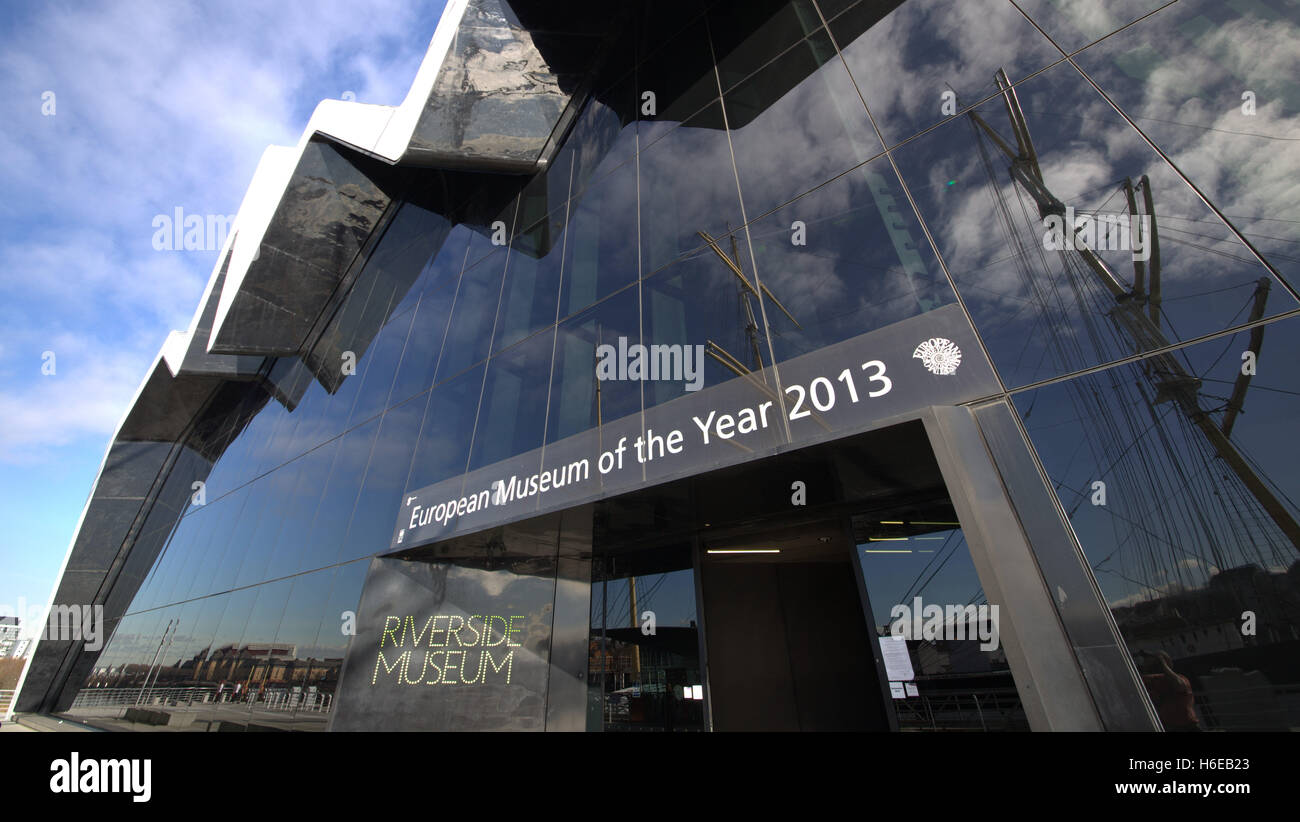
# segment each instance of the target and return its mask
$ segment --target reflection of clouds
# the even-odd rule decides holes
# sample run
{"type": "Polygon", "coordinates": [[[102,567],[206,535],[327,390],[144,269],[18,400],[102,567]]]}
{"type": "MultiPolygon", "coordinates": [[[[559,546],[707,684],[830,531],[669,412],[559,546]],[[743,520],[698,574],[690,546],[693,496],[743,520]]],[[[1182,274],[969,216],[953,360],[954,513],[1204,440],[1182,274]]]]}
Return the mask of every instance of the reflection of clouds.
{"type": "Polygon", "coordinates": [[[738,198],[731,154],[725,133],[707,128],[693,128],[688,122],[662,138],[640,156],[642,271],[647,273],[670,262],[684,252],[704,245],[695,232],[704,230],[715,236],[725,234],[728,221],[735,230],[741,224],[738,198]]]}
{"type": "MultiPolygon", "coordinates": [[[[1080,65],[1127,110],[1188,177],[1265,252],[1295,258],[1300,229],[1287,219],[1300,210],[1300,149],[1294,136],[1300,133],[1294,78],[1300,76],[1300,32],[1296,22],[1277,15],[1267,20],[1243,17],[1209,28],[1186,48],[1171,50],[1165,33],[1198,11],[1195,3],[1184,10],[1176,6],[1125,33],[1117,44],[1106,42],[1080,55],[1080,65]],[[1127,71],[1125,58],[1136,52],[1163,57],[1140,82],[1127,71]],[[1256,92],[1256,114],[1248,117],[1241,112],[1243,91],[1256,92]]],[[[1273,258],[1279,268],[1295,270],[1295,260],[1273,258]]],[[[1158,201],[1157,213],[1165,212],[1158,201]]]]}
{"type": "Polygon", "coordinates": [[[941,94],[950,87],[956,91],[961,105],[968,105],[996,90],[992,78],[1001,67],[1015,80],[1058,59],[1060,55],[1010,3],[988,1],[951,3],[944,0],[910,0],[849,44],[840,43],[845,59],[876,120],[891,142],[896,142],[941,119],[941,94]]]}
{"type": "MultiPolygon", "coordinates": [[[[971,123],[951,123],[899,151],[904,171],[950,268],[978,322],[989,329],[1016,324],[1022,333],[990,342],[995,348],[1024,349],[1024,323],[1047,320],[1056,339],[1081,341],[1085,348],[1055,368],[1082,366],[1130,352],[1129,333],[1120,329],[1083,342],[1087,322],[1099,322],[1115,298],[1076,255],[1043,249],[1044,230],[1035,201],[1009,178],[1007,157],[987,144],[995,182],[989,183],[971,123]]],[[[1174,340],[1224,328],[1240,305],[1214,298],[1186,299],[1212,289],[1251,282],[1264,273],[1230,232],[1124,120],[1068,66],[1051,70],[1017,88],[1048,191],[1081,214],[1095,210],[1127,218],[1127,206],[1119,185],[1125,176],[1137,183],[1144,173],[1150,176],[1159,224],[1166,333],[1174,340]]],[[[1098,254],[1125,287],[1132,283],[1134,275],[1131,251],[1098,249],[1098,254]]],[[[981,106],[981,116],[1006,140],[1013,134],[1001,100],[981,106]]]]}
{"type": "Polygon", "coordinates": [[[815,190],[749,227],[761,283],[771,289],[803,328],[798,329],[770,303],[765,310],[779,348],[778,359],[784,359],[791,351],[800,352],[857,335],[919,313],[923,308],[951,301],[951,292],[924,243],[924,236],[888,163],[879,159],[815,190]],[[804,222],[806,246],[793,245],[791,223],[804,222]]]}
{"type": "MultiPolygon", "coordinates": [[[[883,150],[841,62],[833,59],[771,104],[759,116],[731,133],[747,214],[752,219],[883,150]]],[[[749,80],[727,96],[727,105],[734,118],[747,94],[763,95],[762,80],[749,80]]],[[[802,43],[796,49],[811,48],[802,43]]]]}

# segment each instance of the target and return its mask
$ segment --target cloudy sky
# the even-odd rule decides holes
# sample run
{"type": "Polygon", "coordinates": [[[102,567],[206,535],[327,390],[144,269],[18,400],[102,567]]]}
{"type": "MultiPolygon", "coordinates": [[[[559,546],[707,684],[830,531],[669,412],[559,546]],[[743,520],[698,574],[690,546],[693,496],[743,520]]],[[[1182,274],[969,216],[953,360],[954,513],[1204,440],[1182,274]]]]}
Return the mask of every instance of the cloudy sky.
{"type": "Polygon", "coordinates": [[[352,94],[360,102],[397,105],[411,84],[441,15],[442,0],[295,0],[193,4],[32,2],[7,8],[0,29],[0,262],[0,565],[0,614],[47,600],[111,435],[170,329],[186,329],[216,259],[217,250],[154,250],[154,218],[182,208],[186,215],[234,215],[262,152],[269,144],[294,145],[319,100],[352,94]]]}

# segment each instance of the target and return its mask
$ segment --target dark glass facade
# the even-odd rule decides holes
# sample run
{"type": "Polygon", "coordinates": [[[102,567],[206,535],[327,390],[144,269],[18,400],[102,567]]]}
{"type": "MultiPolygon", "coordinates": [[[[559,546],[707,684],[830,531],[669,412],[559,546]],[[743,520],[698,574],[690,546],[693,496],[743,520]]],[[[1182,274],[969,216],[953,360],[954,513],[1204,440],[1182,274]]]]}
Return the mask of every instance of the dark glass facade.
{"type": "MultiPolygon", "coordinates": [[[[220,388],[186,435],[108,601],[110,643],[70,666],[57,708],[118,728],[142,728],[124,706],[182,713],[195,730],[455,729],[680,730],[739,728],[765,713],[743,697],[749,680],[791,692],[782,728],[1009,729],[1067,727],[1070,705],[1023,706],[1041,639],[1019,622],[1020,646],[988,654],[972,640],[907,640],[912,677],[901,678],[882,648],[894,604],[1002,605],[1004,621],[1022,619],[1023,582],[998,571],[1006,556],[974,550],[948,463],[928,456],[935,435],[913,434],[931,479],[912,478],[910,456],[872,462],[881,447],[835,445],[936,404],[968,411],[1004,485],[1098,728],[1284,729],[1300,726],[1300,448],[1297,444],[1300,252],[1296,73],[1300,12],[1284,0],[1107,3],[1104,14],[1050,1],[716,2],[638,5],[621,20],[588,95],[543,172],[504,180],[422,170],[402,180],[307,353],[269,359],[257,392],[234,380],[220,388]],[[603,478],[595,490],[562,489],[497,519],[459,520],[436,539],[396,537],[413,493],[434,487],[463,500],[499,476],[526,475],[597,452],[675,421],[693,437],[692,417],[767,403],[773,421],[739,448],[722,441],[603,478]],[[963,387],[952,396],[920,392],[866,412],[885,372],[834,359],[870,335],[931,322],[961,333],[963,387]],[[679,381],[598,380],[595,350],[622,338],[630,344],[707,346],[699,395],[679,381]],[[762,522],[769,542],[813,513],[845,555],[787,566],[727,566],[726,545],[754,548],[744,523],[762,522]],[[1045,216],[1068,213],[1135,228],[1127,246],[1096,237],[1081,248],[1045,248],[1045,216]],[[860,682],[861,703],[824,715],[805,697],[837,678],[860,682]],[[723,589],[786,605],[783,624],[744,610],[723,589]],[[815,647],[819,624],[854,617],[858,632],[815,647]],[[806,483],[811,500],[791,507],[792,483],[806,483]],[[826,662],[857,653],[859,669],[826,662]],[[512,652],[509,684],[495,667],[512,652]]],[[[334,165],[348,162],[345,148],[324,147],[334,165]]]]}

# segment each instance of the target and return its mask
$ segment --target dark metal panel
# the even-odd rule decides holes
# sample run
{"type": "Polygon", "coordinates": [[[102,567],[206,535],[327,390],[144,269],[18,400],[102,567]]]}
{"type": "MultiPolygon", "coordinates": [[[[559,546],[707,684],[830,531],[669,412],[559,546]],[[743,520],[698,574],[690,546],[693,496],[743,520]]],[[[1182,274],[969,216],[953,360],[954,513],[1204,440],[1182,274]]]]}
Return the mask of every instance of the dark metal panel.
{"type": "Polygon", "coordinates": [[[1033,554],[995,466],[983,442],[972,411],[963,407],[932,407],[922,416],[988,602],[1001,606],[1000,637],[1028,718],[1034,730],[1101,730],[1103,726],[1094,701],[1034,559],[1033,554]]]}
{"type": "Polygon", "coordinates": [[[586,730],[587,670],[589,654],[592,547],[592,506],[581,506],[561,514],[559,553],[557,569],[546,714],[546,731],[582,731],[586,730]]]}
{"type": "Polygon", "coordinates": [[[1008,405],[1002,401],[976,408],[974,414],[1025,534],[1065,631],[1082,664],[1102,720],[1108,730],[1156,730],[1157,726],[1135,668],[1130,664],[1101,595],[1051,491],[1044,482],[1008,405]]]}

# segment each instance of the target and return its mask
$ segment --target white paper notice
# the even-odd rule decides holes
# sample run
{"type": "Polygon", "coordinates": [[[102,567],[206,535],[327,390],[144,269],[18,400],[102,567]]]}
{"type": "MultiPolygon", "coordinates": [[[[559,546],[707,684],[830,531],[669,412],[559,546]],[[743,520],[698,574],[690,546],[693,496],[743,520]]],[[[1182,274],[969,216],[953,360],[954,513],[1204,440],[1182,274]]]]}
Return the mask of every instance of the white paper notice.
{"type": "Polygon", "coordinates": [[[879,641],[888,681],[906,681],[914,679],[914,674],[906,644],[906,640],[902,637],[882,636],[879,641]]]}
{"type": "Polygon", "coordinates": [[[920,695],[917,686],[912,682],[906,682],[905,685],[906,695],[909,697],[916,696],[920,695]]]}
{"type": "Polygon", "coordinates": [[[891,697],[895,699],[906,699],[904,684],[899,682],[891,682],[890,685],[891,697]]]}

